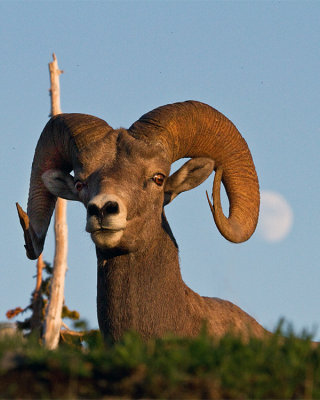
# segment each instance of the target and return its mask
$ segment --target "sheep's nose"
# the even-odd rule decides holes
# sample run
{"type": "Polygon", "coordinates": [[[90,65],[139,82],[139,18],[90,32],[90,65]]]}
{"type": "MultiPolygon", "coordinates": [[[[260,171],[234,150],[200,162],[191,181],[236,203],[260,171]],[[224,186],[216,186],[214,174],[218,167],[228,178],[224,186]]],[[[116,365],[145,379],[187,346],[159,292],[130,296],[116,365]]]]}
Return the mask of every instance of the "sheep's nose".
{"type": "Polygon", "coordinates": [[[105,205],[103,206],[101,211],[103,216],[106,215],[114,214],[118,214],[119,212],[119,206],[118,202],[114,201],[107,201],[105,205]]]}
{"type": "Polygon", "coordinates": [[[95,216],[101,219],[106,216],[109,215],[114,215],[119,213],[119,206],[118,202],[114,201],[107,201],[101,208],[94,204],[93,203],[89,204],[87,208],[88,216],[95,216]]]}
{"type": "Polygon", "coordinates": [[[95,232],[100,229],[105,230],[104,235],[108,230],[110,235],[117,231],[122,231],[126,228],[127,220],[127,209],[125,204],[122,199],[118,196],[113,194],[98,194],[90,200],[87,206],[87,216],[86,231],[90,233],[95,232]]]}

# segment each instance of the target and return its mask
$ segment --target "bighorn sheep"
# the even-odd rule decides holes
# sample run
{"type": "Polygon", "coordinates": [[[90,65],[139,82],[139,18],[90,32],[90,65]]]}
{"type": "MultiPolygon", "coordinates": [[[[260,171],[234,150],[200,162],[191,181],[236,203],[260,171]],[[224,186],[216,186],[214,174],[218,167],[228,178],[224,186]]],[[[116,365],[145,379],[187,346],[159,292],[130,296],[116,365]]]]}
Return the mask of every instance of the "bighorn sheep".
{"type": "Polygon", "coordinates": [[[37,258],[42,251],[47,231],[57,196],[71,200],[81,201],[86,206],[87,214],[86,228],[95,244],[98,264],[97,307],[99,325],[103,335],[117,339],[128,329],[136,330],[143,338],[158,337],[170,332],[181,336],[194,336],[198,334],[205,320],[209,332],[219,337],[230,331],[245,337],[252,335],[262,337],[266,331],[251,317],[232,303],[215,298],[201,297],[186,286],[181,277],[178,256],[178,248],[164,213],[164,206],[171,202],[179,193],[192,189],[201,183],[215,170],[213,189],[213,205],[207,197],[216,224],[221,234],[231,242],[241,242],[250,238],[256,227],[259,211],[259,185],[251,154],[246,143],[234,125],[222,114],[208,105],[193,100],[159,107],[144,115],[127,130],[122,128],[114,130],[104,121],[96,117],[83,114],[61,114],[50,119],[41,135],[36,148],[32,167],[27,214],[17,205],[20,221],[24,231],[27,256],[31,259],[37,258]],[[230,202],[229,218],[224,216],[220,201],[220,186],[222,180],[230,202]],[[180,158],[192,158],[176,172],[170,176],[170,165],[180,158]],[[74,176],[68,174],[73,170],[74,176]]]}

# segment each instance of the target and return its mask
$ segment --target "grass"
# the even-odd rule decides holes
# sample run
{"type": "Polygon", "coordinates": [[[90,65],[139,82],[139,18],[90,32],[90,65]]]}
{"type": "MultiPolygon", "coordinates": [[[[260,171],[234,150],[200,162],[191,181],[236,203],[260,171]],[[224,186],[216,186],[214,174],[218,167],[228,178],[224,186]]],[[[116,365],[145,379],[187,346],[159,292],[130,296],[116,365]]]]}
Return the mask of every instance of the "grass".
{"type": "Polygon", "coordinates": [[[265,340],[252,339],[246,344],[231,336],[227,336],[219,341],[211,339],[204,331],[197,339],[187,339],[171,337],[143,342],[137,334],[128,332],[119,343],[103,343],[99,332],[89,332],[86,336],[84,345],[73,343],[62,343],[56,351],[45,350],[35,338],[22,339],[17,337],[0,339],[0,398],[126,398],[243,399],[303,399],[320,398],[320,349],[311,345],[310,336],[304,334],[298,337],[291,332],[287,332],[285,341],[279,332],[272,337],[265,340]]]}

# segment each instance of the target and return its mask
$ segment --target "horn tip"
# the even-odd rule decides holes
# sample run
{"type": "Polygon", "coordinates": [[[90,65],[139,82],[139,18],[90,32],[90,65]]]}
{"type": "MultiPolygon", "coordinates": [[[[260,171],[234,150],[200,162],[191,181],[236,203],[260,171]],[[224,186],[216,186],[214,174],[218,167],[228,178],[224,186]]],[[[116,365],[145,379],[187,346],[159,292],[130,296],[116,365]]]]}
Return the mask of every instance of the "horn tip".
{"type": "Polygon", "coordinates": [[[206,190],[206,195],[208,203],[210,207],[211,211],[214,217],[214,215],[215,211],[214,206],[211,202],[207,191],[206,190]]]}
{"type": "Polygon", "coordinates": [[[20,218],[20,223],[24,231],[28,229],[29,227],[29,218],[27,214],[22,208],[19,204],[20,203],[16,202],[16,207],[18,212],[19,220],[20,218]]]}
{"type": "Polygon", "coordinates": [[[27,257],[32,260],[37,259],[40,254],[41,254],[42,248],[37,248],[38,246],[37,245],[35,249],[34,243],[32,239],[33,233],[32,226],[31,228],[29,218],[27,214],[18,203],[16,203],[16,207],[18,212],[19,219],[24,233],[25,243],[24,248],[25,246],[27,257]]]}

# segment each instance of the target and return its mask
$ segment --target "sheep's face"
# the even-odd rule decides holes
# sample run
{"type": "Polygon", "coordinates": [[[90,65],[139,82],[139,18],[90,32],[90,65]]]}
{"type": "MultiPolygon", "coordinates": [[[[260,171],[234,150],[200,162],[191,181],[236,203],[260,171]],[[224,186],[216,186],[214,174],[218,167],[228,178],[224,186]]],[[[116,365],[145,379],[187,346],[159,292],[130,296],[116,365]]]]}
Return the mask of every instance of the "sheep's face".
{"type": "Polygon", "coordinates": [[[151,146],[139,140],[134,139],[124,130],[112,132],[100,143],[95,143],[79,156],[79,167],[75,168],[74,177],[65,174],[60,171],[48,171],[43,176],[44,183],[51,192],[62,197],[80,201],[84,204],[87,210],[86,231],[90,233],[92,239],[98,248],[105,250],[119,248],[130,251],[138,247],[138,242],[147,239],[146,231],[150,232],[156,225],[160,225],[164,199],[164,186],[170,171],[170,164],[161,146],[151,146]],[[64,188],[63,192],[61,187],[57,190],[58,181],[64,188]]]}
{"type": "MultiPolygon", "coordinates": [[[[164,199],[164,185],[170,170],[170,165],[161,148],[154,149],[142,142],[134,139],[126,133],[120,132],[117,141],[113,158],[104,161],[100,168],[83,180],[81,179],[79,196],[83,196],[87,209],[87,219],[86,228],[97,247],[101,249],[111,249],[120,248],[126,251],[132,251],[139,246],[139,242],[148,240],[147,231],[150,234],[160,222],[164,199]]],[[[75,186],[79,181],[77,176],[75,176],[75,186]]]]}
{"type": "Polygon", "coordinates": [[[104,140],[93,145],[80,154],[74,176],[55,170],[49,170],[42,177],[45,184],[51,193],[68,199],[81,201],[87,209],[86,231],[90,233],[92,240],[100,250],[118,249],[124,251],[134,251],[141,246],[141,242],[150,242],[158,233],[158,229],[162,229],[161,219],[164,205],[169,203],[174,197],[182,191],[188,190],[200,184],[213,170],[213,161],[205,158],[191,160],[169,178],[170,163],[166,154],[160,144],[148,144],[140,140],[135,139],[124,130],[111,132],[104,140]]]}

